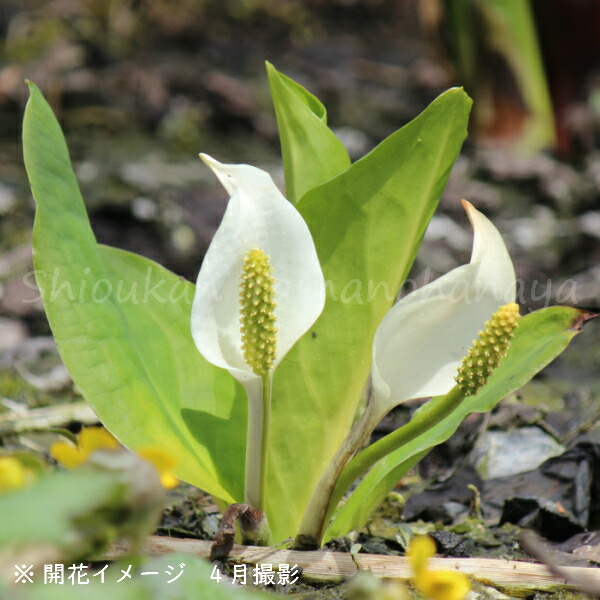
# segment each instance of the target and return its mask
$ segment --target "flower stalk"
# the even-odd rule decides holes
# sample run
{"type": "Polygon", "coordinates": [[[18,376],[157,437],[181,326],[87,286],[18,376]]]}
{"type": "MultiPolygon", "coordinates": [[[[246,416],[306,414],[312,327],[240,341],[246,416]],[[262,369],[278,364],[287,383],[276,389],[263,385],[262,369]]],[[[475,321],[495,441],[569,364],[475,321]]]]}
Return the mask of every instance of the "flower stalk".
{"type": "Polygon", "coordinates": [[[330,513],[329,506],[337,506],[337,500],[334,504],[331,499],[339,476],[345,466],[365,443],[369,437],[376,424],[372,425],[371,413],[367,410],[355,421],[349,433],[325,469],[305,511],[299,532],[294,542],[294,548],[302,550],[311,550],[319,547],[330,513]]]}
{"type": "MultiPolygon", "coordinates": [[[[430,401],[424,408],[417,412],[411,421],[407,424],[369,446],[352,458],[353,453],[349,453],[349,462],[343,464],[330,495],[326,495],[326,510],[321,511],[320,515],[314,515],[311,521],[305,520],[297,544],[305,546],[312,544],[318,546],[325,532],[326,527],[337,505],[354,481],[362,475],[378,461],[400,447],[408,443],[439,423],[455,410],[458,405],[465,399],[465,393],[456,385],[447,395],[430,401]]],[[[354,438],[361,427],[358,420],[359,427],[353,427],[354,438]]],[[[307,510],[306,515],[311,515],[307,510]]]]}
{"type": "Polygon", "coordinates": [[[272,399],[271,392],[271,379],[269,374],[263,374],[263,407],[261,441],[260,474],[259,487],[260,485],[260,495],[256,508],[263,511],[266,509],[266,502],[268,454],[268,442],[270,427],[270,423],[271,403],[272,399]]]}

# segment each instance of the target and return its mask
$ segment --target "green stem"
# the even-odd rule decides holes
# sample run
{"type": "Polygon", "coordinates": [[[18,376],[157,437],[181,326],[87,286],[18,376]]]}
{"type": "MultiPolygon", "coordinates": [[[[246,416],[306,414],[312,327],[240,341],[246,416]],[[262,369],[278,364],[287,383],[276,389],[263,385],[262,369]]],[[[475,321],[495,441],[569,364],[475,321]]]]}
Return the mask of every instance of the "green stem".
{"type": "Polygon", "coordinates": [[[466,397],[457,385],[445,396],[430,400],[426,405],[416,412],[411,421],[407,424],[369,446],[348,462],[340,473],[330,499],[324,523],[325,527],[339,502],[355,480],[362,475],[377,462],[392,452],[423,434],[446,418],[466,397]]]}
{"type": "Polygon", "coordinates": [[[270,372],[246,383],[246,390],[248,394],[248,423],[246,449],[244,502],[245,509],[250,508],[262,515],[260,519],[253,513],[253,517],[249,521],[239,520],[244,543],[255,545],[268,545],[270,541],[270,535],[266,512],[268,449],[270,418],[272,389],[270,372]]]}
{"type": "Polygon", "coordinates": [[[318,548],[324,526],[324,521],[330,498],[336,482],[343,468],[369,437],[380,419],[369,409],[374,405],[370,404],[362,415],[353,425],[349,433],[324,471],[308,503],[293,548],[300,549],[318,548]]]}
{"type": "Polygon", "coordinates": [[[257,508],[266,513],[267,468],[268,462],[268,444],[270,424],[271,400],[271,375],[268,373],[262,376],[262,402],[263,406],[262,423],[261,455],[260,460],[260,494],[257,508]]]}

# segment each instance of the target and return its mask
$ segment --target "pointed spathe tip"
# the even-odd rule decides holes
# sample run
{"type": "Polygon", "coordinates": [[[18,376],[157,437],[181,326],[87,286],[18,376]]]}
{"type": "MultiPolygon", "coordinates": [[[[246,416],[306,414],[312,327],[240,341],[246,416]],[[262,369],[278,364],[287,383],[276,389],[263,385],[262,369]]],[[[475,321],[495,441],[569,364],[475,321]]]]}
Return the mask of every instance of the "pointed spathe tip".
{"type": "Polygon", "coordinates": [[[465,211],[472,226],[475,228],[475,221],[478,215],[482,215],[470,202],[463,198],[461,201],[462,206],[465,211]]]}
{"type": "Polygon", "coordinates": [[[461,203],[467,214],[469,214],[471,210],[476,210],[472,204],[470,202],[463,198],[462,200],[461,198],[461,203]]]}
{"type": "Polygon", "coordinates": [[[212,157],[204,153],[200,153],[199,157],[214,173],[231,196],[237,187],[238,183],[239,170],[241,165],[230,165],[221,163],[212,157]]]}
{"type": "Polygon", "coordinates": [[[217,170],[222,167],[222,163],[213,158],[209,155],[204,153],[200,153],[199,156],[202,161],[209,167],[214,171],[217,170]]]}

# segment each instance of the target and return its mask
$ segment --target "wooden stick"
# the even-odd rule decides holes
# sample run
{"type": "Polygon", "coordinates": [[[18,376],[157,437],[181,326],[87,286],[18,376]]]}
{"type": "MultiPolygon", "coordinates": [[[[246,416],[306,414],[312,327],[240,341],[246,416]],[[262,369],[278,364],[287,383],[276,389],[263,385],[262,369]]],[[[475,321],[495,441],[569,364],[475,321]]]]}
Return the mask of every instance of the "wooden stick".
{"type": "MultiPolygon", "coordinates": [[[[574,587],[564,583],[564,579],[555,576],[543,565],[521,561],[472,558],[455,559],[447,558],[432,558],[430,565],[432,569],[458,570],[484,585],[489,585],[513,596],[524,597],[536,590],[548,591],[558,587],[563,589],[574,587]]],[[[331,582],[342,581],[356,574],[357,569],[350,554],[327,551],[293,551],[274,548],[234,545],[229,558],[235,562],[249,564],[271,564],[275,570],[279,564],[298,565],[305,579],[331,582]]],[[[171,552],[183,552],[209,559],[212,542],[206,541],[150,536],[142,548],[144,553],[154,557],[171,552]]],[[[406,557],[359,554],[358,559],[362,569],[371,571],[378,577],[405,580],[411,578],[411,571],[406,557]]],[[[577,567],[564,567],[565,574],[582,575],[600,584],[600,569],[577,567]]],[[[114,544],[102,558],[106,560],[114,560],[127,555],[127,548],[114,544]]]]}
{"type": "Polygon", "coordinates": [[[0,436],[9,434],[22,433],[64,425],[73,422],[80,422],[86,425],[92,425],[98,423],[98,419],[91,407],[85,400],[71,403],[51,406],[29,410],[23,414],[6,413],[0,415],[0,436]]]}

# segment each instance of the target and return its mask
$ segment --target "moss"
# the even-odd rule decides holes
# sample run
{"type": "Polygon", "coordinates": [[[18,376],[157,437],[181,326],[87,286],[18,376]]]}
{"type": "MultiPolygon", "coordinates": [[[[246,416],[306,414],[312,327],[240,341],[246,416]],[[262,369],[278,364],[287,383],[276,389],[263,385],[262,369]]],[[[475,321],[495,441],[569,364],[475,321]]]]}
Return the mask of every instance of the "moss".
{"type": "Polygon", "coordinates": [[[581,592],[557,586],[555,588],[544,592],[536,592],[532,600],[589,600],[589,596],[581,592]]]}

